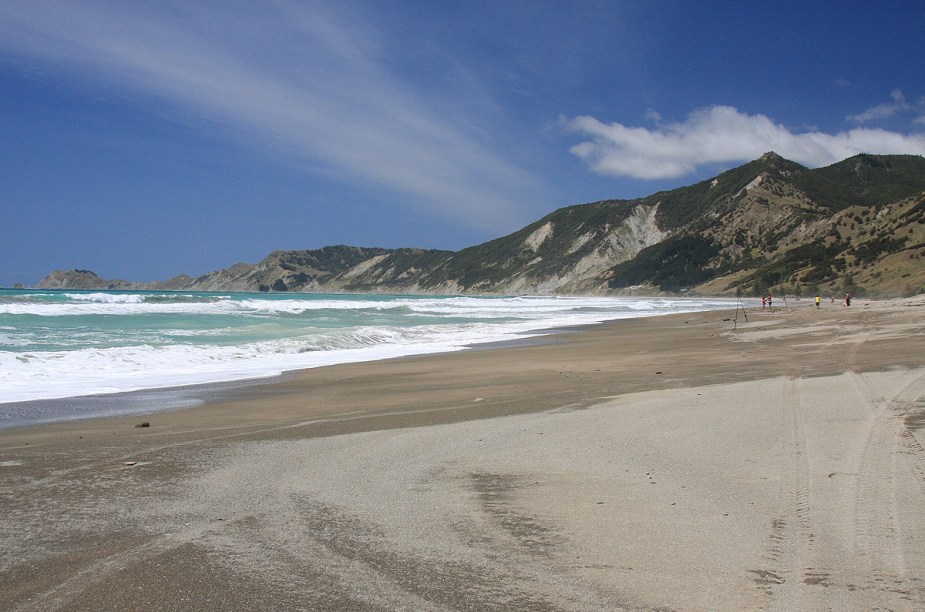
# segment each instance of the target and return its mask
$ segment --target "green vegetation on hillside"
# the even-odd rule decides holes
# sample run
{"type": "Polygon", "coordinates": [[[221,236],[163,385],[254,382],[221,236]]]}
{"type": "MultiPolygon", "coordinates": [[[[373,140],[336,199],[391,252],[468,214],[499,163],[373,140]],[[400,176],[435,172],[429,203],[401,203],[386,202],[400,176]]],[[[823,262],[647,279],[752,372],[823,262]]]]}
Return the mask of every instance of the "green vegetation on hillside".
{"type": "Polygon", "coordinates": [[[688,235],[669,239],[642,250],[636,258],[618,265],[612,269],[613,277],[608,285],[612,288],[623,288],[648,283],[658,287],[661,291],[676,292],[698,284],[710,279],[715,275],[715,270],[708,269],[707,264],[720,252],[720,245],[703,237],[695,235],[688,235]]]}
{"type": "Polygon", "coordinates": [[[834,212],[854,205],[867,206],[879,206],[905,198],[922,191],[925,180],[925,158],[913,155],[875,155],[861,154],[826,167],[813,170],[793,178],[793,183],[810,198],[834,212]]]}
{"type": "Polygon", "coordinates": [[[728,205],[747,185],[764,172],[775,174],[796,175],[807,172],[806,168],[770,152],[759,159],[723,173],[713,179],[700,182],[694,185],[654,194],[644,199],[645,203],[659,203],[658,220],[660,228],[668,230],[675,230],[689,225],[702,226],[707,222],[703,217],[705,213],[728,205]]]}

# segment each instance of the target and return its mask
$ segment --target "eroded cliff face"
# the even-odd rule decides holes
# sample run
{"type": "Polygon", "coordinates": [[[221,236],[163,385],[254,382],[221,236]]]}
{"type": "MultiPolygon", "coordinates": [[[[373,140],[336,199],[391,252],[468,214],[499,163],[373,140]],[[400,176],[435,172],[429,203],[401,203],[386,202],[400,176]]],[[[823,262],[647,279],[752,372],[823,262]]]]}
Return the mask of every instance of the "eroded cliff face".
{"type": "Polygon", "coordinates": [[[634,208],[632,213],[623,223],[609,232],[596,250],[579,261],[573,275],[573,282],[605,278],[605,273],[618,264],[635,258],[643,249],[661,242],[668,236],[668,232],[662,231],[656,223],[658,204],[653,206],[639,205],[634,208]]]}
{"type": "Polygon", "coordinates": [[[616,265],[633,258],[643,249],[659,242],[669,235],[657,226],[656,219],[658,205],[638,204],[624,220],[610,227],[590,227],[576,235],[558,235],[556,225],[549,221],[528,236],[524,243],[525,247],[536,254],[546,240],[559,240],[568,243],[563,256],[569,257],[577,253],[582,253],[575,261],[551,274],[545,275],[536,271],[544,264],[546,269],[556,266],[539,255],[530,260],[524,268],[501,282],[498,292],[510,294],[550,294],[563,293],[598,294],[607,292],[608,271],[616,265]]]}

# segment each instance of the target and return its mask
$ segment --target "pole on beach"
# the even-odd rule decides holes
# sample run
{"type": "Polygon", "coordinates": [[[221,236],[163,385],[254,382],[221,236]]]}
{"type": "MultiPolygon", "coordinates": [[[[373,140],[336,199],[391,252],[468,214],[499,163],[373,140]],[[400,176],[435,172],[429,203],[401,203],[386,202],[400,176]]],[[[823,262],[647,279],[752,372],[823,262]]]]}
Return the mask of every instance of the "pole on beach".
{"type": "Polygon", "coordinates": [[[741,289],[740,285],[737,289],[736,294],[738,299],[736,309],[734,320],[734,329],[738,328],[737,327],[737,323],[739,308],[741,308],[746,324],[748,321],[747,316],[747,312],[743,302],[741,298],[741,289]]]}

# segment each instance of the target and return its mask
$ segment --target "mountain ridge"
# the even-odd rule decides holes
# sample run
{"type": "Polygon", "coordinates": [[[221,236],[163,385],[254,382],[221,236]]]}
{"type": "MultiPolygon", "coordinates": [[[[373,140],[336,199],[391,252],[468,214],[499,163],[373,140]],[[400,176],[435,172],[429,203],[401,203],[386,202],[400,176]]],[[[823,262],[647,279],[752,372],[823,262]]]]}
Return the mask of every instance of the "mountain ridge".
{"type": "Polygon", "coordinates": [[[918,259],[925,256],[925,157],[910,155],[858,155],[824,168],[810,169],[770,152],[757,159],[698,183],[630,200],[608,200],[562,207],[511,234],[457,251],[408,248],[391,249],[337,245],[312,250],[274,251],[256,264],[241,263],[194,278],[183,276],[153,283],[105,280],[86,270],[54,271],[39,283],[38,288],[483,294],[526,294],[692,293],[718,295],[855,291],[887,296],[925,292],[925,267],[918,259]]]}

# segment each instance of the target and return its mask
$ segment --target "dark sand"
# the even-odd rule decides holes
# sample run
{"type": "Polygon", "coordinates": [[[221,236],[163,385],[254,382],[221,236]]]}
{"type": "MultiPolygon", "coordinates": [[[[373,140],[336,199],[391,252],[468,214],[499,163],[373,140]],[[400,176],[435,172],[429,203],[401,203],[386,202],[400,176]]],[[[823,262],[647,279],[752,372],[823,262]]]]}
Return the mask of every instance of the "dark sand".
{"type": "Polygon", "coordinates": [[[753,311],[733,329],[732,313],[705,313],[616,322],[562,335],[560,342],[320,368],[278,382],[239,389],[232,399],[181,411],[0,430],[0,610],[201,609],[812,609],[923,609],[925,599],[925,299],[815,307],[806,302],[770,313],[753,311]]]}

